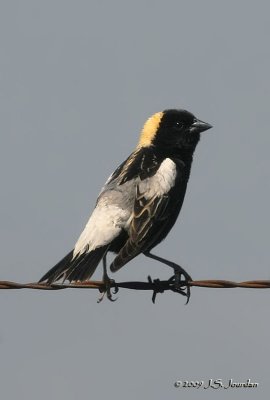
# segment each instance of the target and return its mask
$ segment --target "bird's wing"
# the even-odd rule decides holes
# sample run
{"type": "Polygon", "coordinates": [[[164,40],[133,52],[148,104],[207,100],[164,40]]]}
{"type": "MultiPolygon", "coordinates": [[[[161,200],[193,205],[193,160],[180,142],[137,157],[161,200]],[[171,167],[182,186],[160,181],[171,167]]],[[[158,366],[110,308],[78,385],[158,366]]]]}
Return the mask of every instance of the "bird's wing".
{"type": "Polygon", "coordinates": [[[132,212],[133,203],[135,194],[136,181],[138,176],[144,155],[139,150],[132,153],[110,176],[99,194],[95,208],[75,245],[74,252],[74,256],[81,255],[94,250],[99,247],[108,245],[119,235],[129,219],[132,212]]]}
{"type": "MultiPolygon", "coordinates": [[[[145,193],[148,202],[155,192],[162,191],[164,184],[164,177],[160,174],[155,175],[158,171],[160,164],[150,150],[145,150],[139,149],[130,155],[126,161],[119,166],[106,182],[98,198],[96,206],[85,228],[81,234],[75,246],[74,252],[74,256],[80,255],[94,250],[102,246],[108,245],[120,234],[123,229],[127,229],[129,222],[133,216],[136,199],[136,187],[138,183],[138,191],[145,193]],[[161,181],[159,182],[158,176],[161,181]]],[[[156,201],[152,204],[155,208],[156,201]]],[[[163,168],[165,175],[167,171],[163,168]]]]}
{"type": "Polygon", "coordinates": [[[177,172],[176,165],[171,159],[167,158],[162,163],[154,175],[145,179],[139,181],[136,188],[136,194],[129,229],[129,239],[114,260],[111,266],[111,271],[116,271],[137,255],[142,252],[146,251],[151,245],[155,239],[157,234],[162,230],[168,216],[166,211],[169,199],[169,192],[175,183],[177,172]]]}
{"type": "Polygon", "coordinates": [[[147,178],[151,177],[156,173],[160,166],[161,162],[160,156],[156,155],[153,148],[149,147],[142,147],[136,149],[123,163],[119,165],[116,169],[110,176],[101,191],[101,195],[104,191],[114,189],[116,185],[121,186],[128,182],[133,182],[139,179],[143,180],[147,178]]]}

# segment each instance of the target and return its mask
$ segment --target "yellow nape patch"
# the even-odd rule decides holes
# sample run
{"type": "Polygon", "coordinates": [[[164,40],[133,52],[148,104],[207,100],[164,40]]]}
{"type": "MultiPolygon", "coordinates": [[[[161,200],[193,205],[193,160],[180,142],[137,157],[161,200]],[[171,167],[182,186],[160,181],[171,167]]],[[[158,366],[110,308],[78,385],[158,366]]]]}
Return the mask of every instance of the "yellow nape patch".
{"type": "Polygon", "coordinates": [[[158,112],[153,115],[148,119],[144,125],[143,129],[142,129],[138,145],[138,147],[146,147],[151,145],[156,134],[157,130],[159,127],[162,116],[163,116],[163,112],[158,112]]]}

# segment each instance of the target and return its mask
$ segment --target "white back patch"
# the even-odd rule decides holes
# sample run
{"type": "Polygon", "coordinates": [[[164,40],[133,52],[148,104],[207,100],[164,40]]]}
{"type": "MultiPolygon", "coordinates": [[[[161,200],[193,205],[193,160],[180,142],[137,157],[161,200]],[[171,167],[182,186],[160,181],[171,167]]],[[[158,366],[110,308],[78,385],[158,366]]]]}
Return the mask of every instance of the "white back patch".
{"type": "Polygon", "coordinates": [[[106,204],[106,202],[101,199],[94,210],[88,222],[80,236],[75,246],[73,256],[79,255],[85,252],[89,252],[95,249],[95,248],[109,244],[110,242],[120,234],[122,228],[125,224],[130,215],[130,212],[114,204],[106,204]]]}
{"type": "Polygon", "coordinates": [[[142,181],[139,185],[139,189],[140,193],[144,193],[144,197],[147,199],[154,197],[160,197],[169,192],[175,183],[176,175],[176,165],[170,158],[166,158],[161,164],[155,175],[142,181]]]}

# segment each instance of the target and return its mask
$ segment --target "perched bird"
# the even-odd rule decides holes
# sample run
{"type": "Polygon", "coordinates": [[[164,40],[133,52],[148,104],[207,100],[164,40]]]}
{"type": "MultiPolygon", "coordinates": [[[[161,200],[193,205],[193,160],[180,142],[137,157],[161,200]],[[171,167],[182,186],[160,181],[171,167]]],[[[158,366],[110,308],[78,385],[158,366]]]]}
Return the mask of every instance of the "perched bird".
{"type": "MultiPolygon", "coordinates": [[[[41,278],[40,282],[46,282],[50,284],[61,279],[71,281],[84,281],[89,280],[95,271],[100,261],[103,260],[103,277],[106,288],[107,297],[112,300],[110,289],[110,280],[107,274],[106,257],[108,251],[117,253],[110,266],[112,272],[117,271],[135,257],[141,253],[173,268],[175,272],[175,281],[176,289],[182,273],[186,280],[192,280],[181,266],[153,254],[150,251],[165,238],[175,223],[182,206],[190,173],[194,151],[200,139],[200,133],[211,128],[210,124],[200,121],[191,113],[185,110],[170,109],[154,114],[148,119],[143,127],[137,147],[125,161],[114,171],[105,184],[98,197],[95,208],[77,242],[74,249],[70,252],[41,278]]],[[[183,294],[183,290],[179,287],[179,292],[183,294]]]]}

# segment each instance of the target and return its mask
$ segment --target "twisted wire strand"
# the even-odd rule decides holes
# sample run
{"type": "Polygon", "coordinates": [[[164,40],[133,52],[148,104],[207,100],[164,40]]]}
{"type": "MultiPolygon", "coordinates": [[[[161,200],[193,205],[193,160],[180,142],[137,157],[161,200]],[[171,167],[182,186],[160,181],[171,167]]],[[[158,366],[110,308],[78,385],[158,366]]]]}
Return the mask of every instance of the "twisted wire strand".
{"type": "MultiPolygon", "coordinates": [[[[55,283],[51,284],[34,282],[32,283],[20,283],[9,281],[0,281],[0,289],[25,289],[48,290],[77,289],[98,289],[102,292],[105,287],[103,281],[92,281],[68,283],[55,283]]],[[[250,281],[236,282],[225,280],[194,280],[189,282],[183,281],[179,282],[184,287],[188,286],[191,287],[218,288],[244,288],[263,289],[270,288],[270,280],[254,280],[250,281]]],[[[112,283],[111,288],[121,288],[137,290],[155,290],[156,286],[159,286],[160,291],[173,290],[174,286],[173,282],[169,280],[161,280],[157,279],[153,280],[149,276],[147,282],[135,281],[112,283]]]]}

